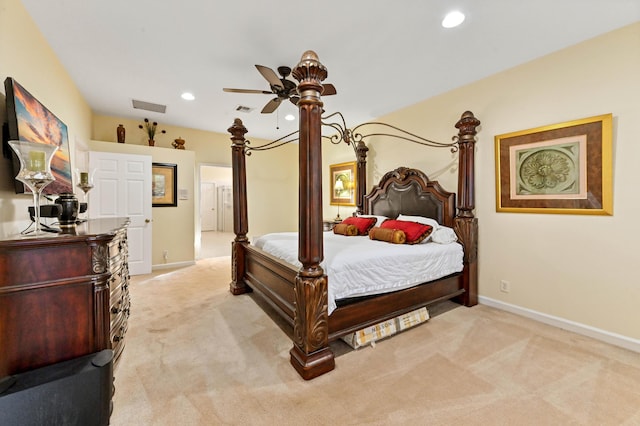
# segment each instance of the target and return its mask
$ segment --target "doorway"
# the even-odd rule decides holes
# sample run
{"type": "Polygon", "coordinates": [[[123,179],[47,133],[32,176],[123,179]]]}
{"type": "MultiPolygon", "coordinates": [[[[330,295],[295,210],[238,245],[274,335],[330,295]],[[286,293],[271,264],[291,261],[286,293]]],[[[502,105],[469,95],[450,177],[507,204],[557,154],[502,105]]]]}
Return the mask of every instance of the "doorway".
{"type": "Polygon", "coordinates": [[[200,259],[212,257],[231,256],[231,243],[234,237],[233,230],[233,204],[232,181],[232,170],[230,166],[224,166],[205,164],[201,164],[199,169],[200,193],[200,248],[198,258],[200,259]]]}

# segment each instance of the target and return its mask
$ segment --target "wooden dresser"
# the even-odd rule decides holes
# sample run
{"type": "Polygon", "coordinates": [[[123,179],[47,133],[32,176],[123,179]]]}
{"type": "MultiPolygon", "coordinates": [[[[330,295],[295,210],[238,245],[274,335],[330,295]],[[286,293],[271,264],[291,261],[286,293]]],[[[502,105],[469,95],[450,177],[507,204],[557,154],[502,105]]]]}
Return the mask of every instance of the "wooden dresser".
{"type": "Polygon", "coordinates": [[[0,378],[107,349],[113,349],[115,366],[123,350],[130,305],[128,287],[129,282],[127,236],[128,218],[108,218],[91,220],[64,234],[46,234],[39,237],[20,237],[0,241],[0,378]]]}

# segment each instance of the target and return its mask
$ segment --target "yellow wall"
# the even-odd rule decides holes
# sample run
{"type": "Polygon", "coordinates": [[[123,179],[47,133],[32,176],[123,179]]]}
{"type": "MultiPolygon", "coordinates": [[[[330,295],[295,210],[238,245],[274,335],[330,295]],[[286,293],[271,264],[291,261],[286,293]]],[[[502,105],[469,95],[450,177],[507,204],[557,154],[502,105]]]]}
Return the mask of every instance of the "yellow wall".
{"type": "MultiPolygon", "coordinates": [[[[71,160],[73,166],[76,155],[75,149],[77,140],[87,140],[91,132],[91,111],[88,105],[19,0],[0,0],[0,76],[3,82],[6,77],[12,77],[16,80],[66,124],[68,128],[71,160]]],[[[2,157],[0,163],[0,238],[17,234],[29,224],[27,207],[33,204],[31,195],[16,195],[13,186],[13,177],[10,161],[2,157]]],[[[5,104],[4,85],[0,89],[0,111],[4,117],[5,104]]]]}
{"type": "MultiPolygon", "coordinates": [[[[476,215],[479,219],[479,291],[482,296],[634,339],[640,339],[638,308],[640,301],[640,282],[635,275],[635,266],[640,258],[635,240],[640,231],[637,213],[640,209],[639,183],[640,177],[637,123],[640,116],[640,22],[498,74],[383,117],[381,121],[395,124],[436,140],[447,142],[457,131],[453,126],[464,110],[471,110],[482,121],[476,150],[476,215]],[[614,216],[604,216],[498,213],[495,209],[494,135],[598,115],[613,113],[613,178],[614,216]],[[499,289],[500,279],[511,282],[511,292],[502,294],[499,289]]],[[[389,143],[375,141],[372,145],[373,167],[369,173],[369,186],[380,178],[381,173],[401,165],[421,168],[450,190],[456,190],[456,171],[441,168],[452,158],[449,152],[439,152],[437,162],[431,160],[432,150],[397,141],[389,143]]],[[[331,149],[327,164],[353,160],[346,151],[331,149]]]]}

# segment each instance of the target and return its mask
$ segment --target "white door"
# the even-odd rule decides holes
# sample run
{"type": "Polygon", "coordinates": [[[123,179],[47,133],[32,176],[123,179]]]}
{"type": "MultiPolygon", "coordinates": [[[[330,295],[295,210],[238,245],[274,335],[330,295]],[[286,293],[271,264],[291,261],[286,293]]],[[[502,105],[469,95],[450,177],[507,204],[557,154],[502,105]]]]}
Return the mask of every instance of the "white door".
{"type": "Polygon", "coordinates": [[[151,272],[152,217],[151,180],[151,156],[100,152],[91,151],[89,155],[89,167],[95,169],[94,182],[95,187],[89,193],[89,214],[91,218],[112,217],[128,217],[130,221],[128,232],[128,254],[129,270],[131,275],[147,274],[151,272]]]}
{"type": "Polygon", "coordinates": [[[201,231],[217,231],[216,199],[216,183],[212,182],[202,182],[201,185],[200,211],[201,225],[201,231]]]}
{"type": "Polygon", "coordinates": [[[233,232],[233,195],[231,186],[218,186],[218,231],[229,232],[233,232]]]}

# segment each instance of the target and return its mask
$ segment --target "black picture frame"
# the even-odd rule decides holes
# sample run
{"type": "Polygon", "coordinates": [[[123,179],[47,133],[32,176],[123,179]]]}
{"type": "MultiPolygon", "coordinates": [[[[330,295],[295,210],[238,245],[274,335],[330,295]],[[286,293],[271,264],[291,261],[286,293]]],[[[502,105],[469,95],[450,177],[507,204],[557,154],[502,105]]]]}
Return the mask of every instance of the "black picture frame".
{"type": "Polygon", "coordinates": [[[158,163],[154,162],[152,165],[152,207],[177,207],[177,164],[167,163],[158,163]]]}

